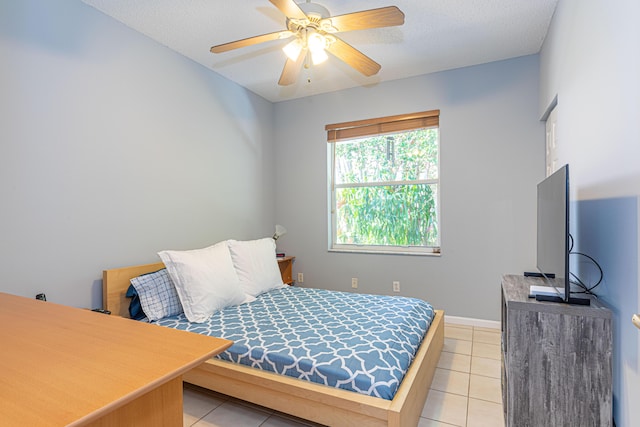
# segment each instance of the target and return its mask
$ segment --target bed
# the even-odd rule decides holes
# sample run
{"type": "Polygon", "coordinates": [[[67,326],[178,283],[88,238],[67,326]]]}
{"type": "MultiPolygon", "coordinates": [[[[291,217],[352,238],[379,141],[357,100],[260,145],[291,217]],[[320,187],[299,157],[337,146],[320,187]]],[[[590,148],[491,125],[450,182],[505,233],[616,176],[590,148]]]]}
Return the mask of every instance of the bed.
{"type": "MultiPolygon", "coordinates": [[[[369,396],[351,391],[331,387],[281,375],[218,359],[212,359],[182,376],[185,382],[209,389],[230,396],[325,425],[408,426],[417,425],[444,342],[444,313],[436,309],[432,322],[406,374],[392,400],[369,396]]],[[[164,268],[163,262],[103,271],[103,290],[104,308],[117,315],[129,318],[129,300],[125,295],[130,283],[129,279],[164,268]]]]}

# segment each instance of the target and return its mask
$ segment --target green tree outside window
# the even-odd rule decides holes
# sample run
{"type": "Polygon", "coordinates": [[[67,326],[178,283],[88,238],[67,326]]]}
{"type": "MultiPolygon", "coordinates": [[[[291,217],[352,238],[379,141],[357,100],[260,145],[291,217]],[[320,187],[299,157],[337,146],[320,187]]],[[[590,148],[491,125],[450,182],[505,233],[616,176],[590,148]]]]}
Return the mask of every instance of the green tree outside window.
{"type": "Polygon", "coordinates": [[[438,248],[440,244],[438,220],[439,148],[438,128],[427,128],[387,135],[382,135],[334,143],[333,163],[334,193],[334,245],[361,245],[370,246],[438,248]]]}

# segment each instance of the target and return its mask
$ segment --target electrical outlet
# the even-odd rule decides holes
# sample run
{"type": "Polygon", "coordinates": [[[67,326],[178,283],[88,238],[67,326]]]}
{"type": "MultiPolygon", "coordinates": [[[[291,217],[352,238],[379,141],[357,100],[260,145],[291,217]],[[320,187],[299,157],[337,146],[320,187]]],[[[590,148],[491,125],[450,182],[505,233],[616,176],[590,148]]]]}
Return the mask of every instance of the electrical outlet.
{"type": "Polygon", "coordinates": [[[298,272],[300,273],[297,273],[297,282],[299,283],[303,283],[304,281],[303,273],[302,272],[298,272]]]}
{"type": "Polygon", "coordinates": [[[398,281],[393,281],[393,292],[400,292],[400,282],[398,281]]]}
{"type": "Polygon", "coordinates": [[[351,287],[355,289],[358,288],[358,278],[352,278],[351,287]]]}

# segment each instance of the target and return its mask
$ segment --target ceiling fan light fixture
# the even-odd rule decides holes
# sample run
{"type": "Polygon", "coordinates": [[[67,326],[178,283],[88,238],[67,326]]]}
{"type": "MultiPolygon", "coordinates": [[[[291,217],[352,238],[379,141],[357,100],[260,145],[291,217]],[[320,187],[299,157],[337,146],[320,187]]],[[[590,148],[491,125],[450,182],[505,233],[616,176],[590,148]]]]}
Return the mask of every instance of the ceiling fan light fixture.
{"type": "Polygon", "coordinates": [[[312,32],[308,35],[307,42],[308,48],[313,52],[324,50],[326,47],[326,38],[321,34],[316,32],[312,32]]]}
{"type": "Polygon", "coordinates": [[[302,50],[302,44],[301,39],[297,38],[286,45],[282,49],[286,56],[293,61],[297,61],[298,58],[302,50]]]}
{"type": "Polygon", "coordinates": [[[312,61],[315,66],[324,62],[329,58],[325,50],[327,46],[327,38],[322,34],[314,31],[307,34],[307,46],[311,53],[312,61]]]}
{"type": "Polygon", "coordinates": [[[328,56],[324,49],[319,49],[321,50],[311,51],[311,53],[312,61],[314,65],[318,65],[324,62],[328,59],[328,56]]]}

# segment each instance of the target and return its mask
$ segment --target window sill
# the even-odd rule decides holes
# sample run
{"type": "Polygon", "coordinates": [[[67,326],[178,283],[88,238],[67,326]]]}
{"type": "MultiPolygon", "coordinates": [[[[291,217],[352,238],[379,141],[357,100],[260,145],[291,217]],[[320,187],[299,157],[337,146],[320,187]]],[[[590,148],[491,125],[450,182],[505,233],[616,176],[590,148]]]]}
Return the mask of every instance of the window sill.
{"type": "Polygon", "coordinates": [[[380,255],[402,255],[417,256],[438,257],[442,256],[440,252],[423,252],[413,251],[391,250],[368,250],[364,248],[361,249],[331,248],[327,252],[344,253],[373,254],[380,255]]]}

